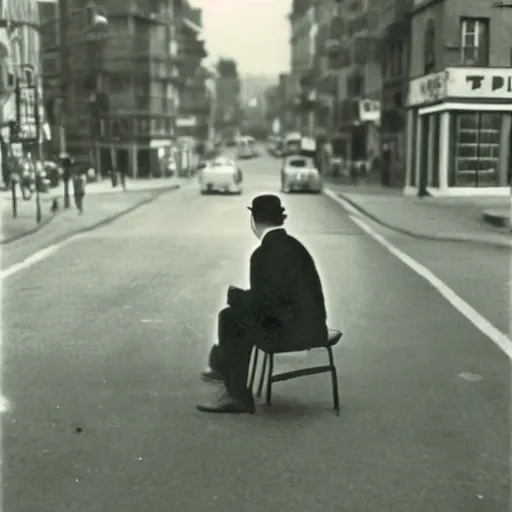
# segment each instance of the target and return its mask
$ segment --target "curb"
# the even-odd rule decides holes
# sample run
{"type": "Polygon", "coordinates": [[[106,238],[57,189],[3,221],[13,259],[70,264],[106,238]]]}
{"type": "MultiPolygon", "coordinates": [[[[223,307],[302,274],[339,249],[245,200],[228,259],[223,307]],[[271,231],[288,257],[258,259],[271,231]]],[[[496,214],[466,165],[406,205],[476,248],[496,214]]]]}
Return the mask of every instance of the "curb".
{"type": "Polygon", "coordinates": [[[34,234],[44,227],[51,223],[54,218],[55,218],[56,214],[52,214],[47,218],[42,220],[41,224],[38,224],[33,228],[25,232],[6,239],[0,240],[0,245],[6,245],[26,237],[34,234]]]}
{"type": "MultiPolygon", "coordinates": [[[[180,188],[180,184],[176,184],[164,189],[159,189],[155,194],[136,203],[128,208],[107,217],[90,225],[69,232],[52,241],[52,244],[57,244],[71,237],[81,233],[85,233],[93,230],[113,222],[119,218],[136,210],[141,207],[154,201],[166,193],[176,190],[180,188]]],[[[53,214],[45,223],[43,222],[35,228],[22,234],[0,242],[0,245],[4,246],[29,236],[37,232],[42,228],[48,225],[57,216],[53,214]]]]}
{"type": "Polygon", "coordinates": [[[346,208],[347,205],[361,214],[378,224],[386,228],[391,230],[419,240],[440,241],[447,242],[466,243],[512,249],[512,241],[504,240],[486,240],[479,237],[446,235],[432,235],[424,233],[414,232],[388,223],[379,218],[342,193],[326,188],[324,191],[326,195],[346,208]]]}
{"type": "Polygon", "coordinates": [[[490,210],[485,210],[482,215],[482,219],[486,222],[494,226],[503,228],[504,227],[509,227],[511,223],[510,215],[505,215],[501,212],[494,211],[490,210]]]}

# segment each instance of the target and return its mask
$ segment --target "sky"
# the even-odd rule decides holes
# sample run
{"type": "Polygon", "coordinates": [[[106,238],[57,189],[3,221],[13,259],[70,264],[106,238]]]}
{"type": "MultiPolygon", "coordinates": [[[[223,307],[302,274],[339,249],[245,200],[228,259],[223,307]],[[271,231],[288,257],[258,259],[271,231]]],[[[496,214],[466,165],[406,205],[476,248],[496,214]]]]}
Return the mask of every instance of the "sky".
{"type": "Polygon", "coordinates": [[[220,56],[234,58],[238,64],[238,68],[241,73],[262,73],[276,76],[280,73],[288,71],[290,64],[290,46],[289,42],[290,34],[287,16],[291,9],[291,0],[190,0],[191,6],[203,9],[203,36],[206,42],[206,48],[210,55],[208,61],[216,61],[220,56]]]}

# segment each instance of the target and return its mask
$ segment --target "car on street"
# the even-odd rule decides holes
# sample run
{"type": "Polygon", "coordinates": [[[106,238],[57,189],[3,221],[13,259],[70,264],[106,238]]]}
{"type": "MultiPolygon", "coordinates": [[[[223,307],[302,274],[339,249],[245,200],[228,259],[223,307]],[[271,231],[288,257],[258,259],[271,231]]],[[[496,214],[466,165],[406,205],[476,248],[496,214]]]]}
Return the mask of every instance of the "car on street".
{"type": "Polygon", "coordinates": [[[242,184],[243,180],[243,174],[234,161],[227,158],[219,157],[205,164],[203,168],[199,170],[199,181],[201,194],[213,193],[215,192],[222,193],[241,194],[243,190],[242,184]]]}
{"type": "Polygon", "coordinates": [[[259,156],[255,147],[255,141],[253,137],[245,136],[247,137],[241,137],[238,142],[237,149],[237,157],[241,159],[250,159],[259,156]]]}
{"type": "Polygon", "coordinates": [[[321,193],[322,189],[322,181],[319,172],[314,163],[313,159],[309,157],[298,155],[294,155],[285,158],[281,172],[281,190],[286,193],[295,192],[308,192],[321,193]]]}
{"type": "Polygon", "coordinates": [[[275,136],[271,136],[269,139],[267,147],[268,151],[269,154],[275,157],[282,157],[283,151],[283,140],[279,137],[275,136]]]}
{"type": "Polygon", "coordinates": [[[284,156],[292,155],[300,152],[301,142],[303,138],[299,132],[290,132],[286,134],[283,142],[281,154],[284,156]]]}

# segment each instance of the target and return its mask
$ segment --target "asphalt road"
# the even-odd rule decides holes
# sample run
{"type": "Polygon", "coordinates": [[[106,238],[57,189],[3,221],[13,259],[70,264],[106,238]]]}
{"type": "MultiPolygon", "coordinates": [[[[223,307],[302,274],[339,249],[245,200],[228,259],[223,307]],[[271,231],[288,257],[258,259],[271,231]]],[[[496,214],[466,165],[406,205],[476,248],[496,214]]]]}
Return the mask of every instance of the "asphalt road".
{"type": "MultiPolygon", "coordinates": [[[[330,324],[345,331],[344,341],[336,350],[342,405],[341,417],[332,414],[329,376],[316,376],[275,385],[273,407],[260,406],[255,416],[209,416],[197,412],[194,405],[218,392],[198,379],[215,332],[215,314],[223,302],[227,284],[247,284],[247,257],[257,242],[251,235],[246,207],[254,193],[278,189],[278,163],[265,157],[243,164],[246,190],[241,197],[201,196],[194,183],[64,247],[46,259],[8,278],[3,284],[3,392],[10,406],[3,416],[3,499],[5,512],[158,512],[165,511],[272,512],[501,512],[510,508],[510,365],[508,359],[425,282],[365,234],[336,203],[324,196],[291,195],[284,198],[289,215],[289,229],[306,242],[316,257],[325,285],[330,324]]],[[[278,366],[297,367],[324,359],[323,352],[280,357],[278,366]]]]}

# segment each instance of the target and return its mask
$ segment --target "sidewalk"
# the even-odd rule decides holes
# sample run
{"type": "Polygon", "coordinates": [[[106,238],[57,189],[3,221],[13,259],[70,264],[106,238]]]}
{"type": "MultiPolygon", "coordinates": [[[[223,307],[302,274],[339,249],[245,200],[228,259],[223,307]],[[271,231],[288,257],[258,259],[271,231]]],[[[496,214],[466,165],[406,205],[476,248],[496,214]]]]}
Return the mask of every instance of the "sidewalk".
{"type": "Polygon", "coordinates": [[[98,183],[91,183],[87,185],[84,206],[85,210],[83,215],[79,216],[74,205],[74,197],[70,196],[71,206],[69,210],[63,210],[63,186],[51,190],[47,193],[41,195],[42,222],[38,225],[36,221],[36,210],[35,195],[28,201],[18,200],[18,217],[13,219],[10,191],[0,191],[1,229],[0,244],[9,244],[28,235],[34,235],[39,231],[49,231],[54,238],[65,238],[66,233],[71,234],[75,232],[118,216],[154,199],[160,195],[174,189],[179,188],[183,180],[175,178],[167,178],[128,182],[126,192],[119,186],[113,189],[109,180],[98,183]],[[54,198],[59,199],[59,211],[54,215],[50,210],[54,198]]]}
{"type": "MultiPolygon", "coordinates": [[[[175,183],[179,182],[184,180],[179,178],[168,177],[166,178],[134,179],[127,178],[126,183],[126,191],[156,190],[168,187],[175,183]]],[[[103,181],[88,183],[86,188],[87,194],[99,194],[124,192],[119,181],[117,187],[113,188],[110,179],[104,179],[103,181]]]]}
{"type": "Polygon", "coordinates": [[[343,199],[359,212],[376,222],[388,228],[416,238],[483,243],[512,248],[512,237],[509,229],[492,226],[484,220],[484,211],[510,212],[510,199],[505,197],[441,198],[427,197],[423,198],[403,196],[402,190],[362,184],[358,186],[340,185],[331,180],[326,180],[326,188],[331,190],[343,199]]]}

